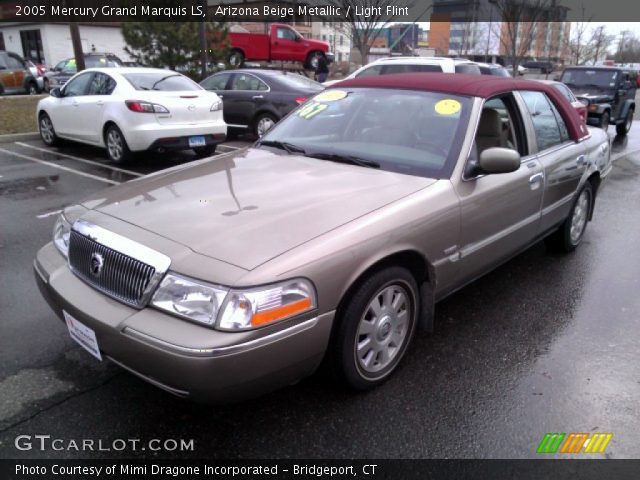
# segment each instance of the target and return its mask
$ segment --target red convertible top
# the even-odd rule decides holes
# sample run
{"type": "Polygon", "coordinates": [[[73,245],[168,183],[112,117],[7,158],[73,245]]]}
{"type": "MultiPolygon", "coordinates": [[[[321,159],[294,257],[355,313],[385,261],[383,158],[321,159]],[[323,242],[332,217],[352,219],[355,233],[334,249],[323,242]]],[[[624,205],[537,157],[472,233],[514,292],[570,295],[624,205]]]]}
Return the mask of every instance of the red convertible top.
{"type": "Polygon", "coordinates": [[[346,80],[330,86],[329,88],[360,87],[418,90],[446,93],[484,98],[488,98],[503,93],[520,90],[539,91],[546,93],[552,100],[565,121],[571,138],[576,141],[590,135],[580,116],[565,97],[553,86],[540,82],[504,77],[438,73],[411,73],[409,74],[398,74],[371,76],[346,80]]]}

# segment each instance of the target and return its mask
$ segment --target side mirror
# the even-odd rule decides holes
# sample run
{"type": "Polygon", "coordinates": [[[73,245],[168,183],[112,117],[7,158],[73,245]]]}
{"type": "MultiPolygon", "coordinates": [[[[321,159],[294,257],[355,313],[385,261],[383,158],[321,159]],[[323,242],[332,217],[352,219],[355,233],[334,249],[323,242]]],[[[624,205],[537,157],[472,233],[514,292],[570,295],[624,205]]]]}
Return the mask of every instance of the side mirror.
{"type": "Polygon", "coordinates": [[[295,38],[294,42],[295,40],[295,42],[299,42],[301,41],[301,37],[300,37],[296,35],[295,38]]]}
{"type": "Polygon", "coordinates": [[[57,98],[59,98],[63,96],[61,91],[60,88],[56,87],[56,88],[51,89],[49,93],[50,93],[50,96],[57,98]]]}
{"type": "Polygon", "coordinates": [[[480,173],[491,174],[509,173],[519,170],[521,163],[521,159],[520,155],[516,150],[499,147],[492,147],[481,152],[479,161],[480,173]]]}

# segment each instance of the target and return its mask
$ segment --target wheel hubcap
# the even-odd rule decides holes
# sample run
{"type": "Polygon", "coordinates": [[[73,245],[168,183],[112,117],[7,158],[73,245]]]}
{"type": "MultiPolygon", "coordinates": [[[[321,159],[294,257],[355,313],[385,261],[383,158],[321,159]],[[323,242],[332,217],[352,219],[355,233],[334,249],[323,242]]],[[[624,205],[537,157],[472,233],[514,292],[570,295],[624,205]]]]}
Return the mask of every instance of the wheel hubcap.
{"type": "Polygon", "coordinates": [[[40,131],[42,137],[46,143],[51,143],[53,139],[53,128],[51,122],[48,117],[43,117],[40,121],[40,131]]]}
{"type": "Polygon", "coordinates": [[[123,149],[122,140],[119,134],[115,130],[111,130],[107,136],[107,145],[109,153],[112,158],[117,160],[121,158],[123,149]]]}
{"type": "Polygon", "coordinates": [[[359,368],[366,373],[377,373],[391,364],[401,350],[406,340],[409,328],[411,306],[407,290],[402,286],[395,284],[384,288],[373,297],[360,320],[355,345],[355,354],[359,368]]]}
{"type": "Polygon", "coordinates": [[[585,229],[588,215],[589,205],[589,197],[587,192],[583,191],[580,195],[574,209],[572,219],[571,221],[570,236],[571,241],[574,245],[578,243],[585,229]]]}
{"type": "Polygon", "coordinates": [[[270,128],[272,128],[275,123],[271,118],[265,117],[260,119],[257,126],[257,130],[258,136],[262,137],[270,128]]]}

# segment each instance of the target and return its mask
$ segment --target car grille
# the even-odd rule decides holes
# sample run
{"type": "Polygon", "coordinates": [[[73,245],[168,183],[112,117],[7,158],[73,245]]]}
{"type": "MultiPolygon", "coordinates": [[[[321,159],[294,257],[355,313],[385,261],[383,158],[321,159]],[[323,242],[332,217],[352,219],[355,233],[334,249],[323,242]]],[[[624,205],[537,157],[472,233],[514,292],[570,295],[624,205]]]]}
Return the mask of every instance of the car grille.
{"type": "Polygon", "coordinates": [[[74,273],[91,286],[114,298],[137,308],[143,307],[146,300],[145,294],[156,271],[154,267],[92,240],[71,229],[68,255],[71,268],[74,273]]]}

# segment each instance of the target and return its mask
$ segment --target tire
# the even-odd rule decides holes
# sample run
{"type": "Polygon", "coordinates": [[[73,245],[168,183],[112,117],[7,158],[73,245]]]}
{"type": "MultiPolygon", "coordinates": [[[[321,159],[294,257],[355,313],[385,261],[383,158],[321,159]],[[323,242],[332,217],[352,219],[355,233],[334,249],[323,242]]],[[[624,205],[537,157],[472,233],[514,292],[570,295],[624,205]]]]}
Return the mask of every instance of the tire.
{"type": "Polygon", "coordinates": [[[59,144],[59,138],[56,133],[51,120],[47,113],[41,113],[38,119],[38,123],[39,131],[41,138],[47,146],[54,146],[59,144]]]}
{"type": "Polygon", "coordinates": [[[616,131],[617,135],[624,136],[630,131],[633,120],[634,110],[630,108],[624,122],[616,125],[616,131]]]}
{"type": "Polygon", "coordinates": [[[553,251],[567,253],[574,251],[580,243],[583,237],[594,203],[593,189],[591,184],[588,180],[582,189],[581,189],[574,202],[571,211],[566,219],[558,230],[545,239],[547,246],[553,251]]]}
{"type": "Polygon", "coordinates": [[[36,82],[35,82],[32,81],[27,84],[27,93],[30,95],[35,95],[39,94],[38,88],[36,82]]]}
{"type": "Polygon", "coordinates": [[[608,111],[605,111],[602,115],[600,119],[600,122],[599,127],[603,129],[605,131],[607,131],[609,126],[610,115],[608,111]]]}
{"type": "Polygon", "coordinates": [[[323,53],[318,51],[314,51],[309,53],[305,62],[304,66],[306,69],[313,70],[315,71],[316,69],[319,58],[323,57],[324,55],[323,53]]]}
{"type": "Polygon", "coordinates": [[[240,50],[235,49],[231,51],[229,55],[228,60],[229,65],[233,68],[240,68],[244,64],[245,58],[244,53],[240,50]]]}
{"type": "Polygon", "coordinates": [[[107,155],[110,160],[116,163],[123,163],[129,161],[132,156],[131,152],[121,131],[116,125],[110,125],[106,130],[104,139],[107,150],[107,155]]]}
{"type": "Polygon", "coordinates": [[[204,158],[209,157],[215,154],[216,148],[217,145],[208,145],[210,146],[200,147],[194,148],[193,150],[198,158],[204,158]]]}
{"type": "Polygon", "coordinates": [[[259,139],[271,128],[277,123],[278,119],[273,115],[269,113],[262,113],[257,116],[254,122],[254,133],[259,139]]]}
{"type": "Polygon", "coordinates": [[[43,79],[43,91],[45,92],[49,92],[50,88],[49,82],[47,78],[43,79]]]}
{"type": "Polygon", "coordinates": [[[335,377],[342,383],[352,389],[363,391],[376,387],[386,381],[395,370],[405,353],[415,332],[419,307],[418,287],[411,273],[403,267],[390,267],[374,273],[361,284],[357,288],[348,300],[337,319],[337,324],[329,351],[329,361],[335,377]],[[376,314],[374,305],[378,306],[379,312],[376,314]]]}

